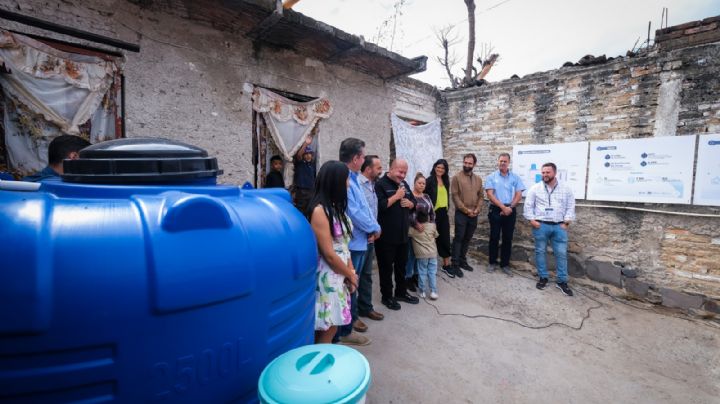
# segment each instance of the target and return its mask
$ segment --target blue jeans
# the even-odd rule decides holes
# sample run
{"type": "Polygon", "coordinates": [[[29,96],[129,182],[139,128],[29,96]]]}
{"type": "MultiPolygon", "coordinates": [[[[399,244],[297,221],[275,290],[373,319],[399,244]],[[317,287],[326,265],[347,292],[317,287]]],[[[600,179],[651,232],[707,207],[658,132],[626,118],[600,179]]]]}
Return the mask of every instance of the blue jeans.
{"type": "Polygon", "coordinates": [[[407,279],[411,278],[413,275],[417,274],[416,261],[412,245],[412,241],[409,241],[408,252],[408,258],[406,266],[405,277],[407,279]]]}
{"type": "Polygon", "coordinates": [[[535,241],[535,255],[537,271],[540,278],[548,278],[546,259],[546,249],[549,241],[551,244],[556,260],[556,266],[557,270],[556,277],[558,283],[567,282],[568,278],[567,265],[567,246],[568,240],[567,231],[559,225],[553,225],[544,223],[540,223],[540,228],[532,230],[535,241]]]}
{"type": "MultiPolygon", "coordinates": [[[[352,320],[349,324],[338,327],[335,337],[337,340],[337,338],[349,335],[352,331],[354,322],[358,319],[358,314],[357,297],[358,293],[357,290],[351,294],[351,310],[352,320]]],[[[362,275],[362,271],[366,256],[366,251],[351,251],[351,260],[355,269],[358,278],[362,275]]]]}
{"type": "Polygon", "coordinates": [[[416,258],[419,277],[418,284],[421,293],[422,292],[426,291],[426,278],[429,285],[430,291],[437,293],[436,277],[437,271],[437,258],[433,257],[434,258],[416,258]]]}

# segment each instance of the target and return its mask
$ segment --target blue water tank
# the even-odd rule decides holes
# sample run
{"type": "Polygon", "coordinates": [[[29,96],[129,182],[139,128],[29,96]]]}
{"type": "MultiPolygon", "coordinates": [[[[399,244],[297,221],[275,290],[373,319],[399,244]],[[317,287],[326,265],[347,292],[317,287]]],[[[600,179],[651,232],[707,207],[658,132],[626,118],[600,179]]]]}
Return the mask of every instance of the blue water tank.
{"type": "Polygon", "coordinates": [[[256,400],[258,375],[269,362],[284,352],[313,342],[317,245],[307,220],[291,204],[286,190],[243,190],[236,186],[216,186],[217,162],[201,149],[180,143],[155,139],[125,139],[94,145],[80,152],[81,160],[65,161],[64,179],[45,181],[38,192],[0,191],[0,402],[44,402],[97,401],[140,402],[165,400],[202,403],[256,400]]]}

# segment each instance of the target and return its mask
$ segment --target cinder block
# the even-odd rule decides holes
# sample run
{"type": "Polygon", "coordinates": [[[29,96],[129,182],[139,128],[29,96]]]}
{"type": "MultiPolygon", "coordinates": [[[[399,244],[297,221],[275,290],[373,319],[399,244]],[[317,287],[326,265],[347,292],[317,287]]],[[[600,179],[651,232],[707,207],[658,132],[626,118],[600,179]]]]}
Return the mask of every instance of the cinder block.
{"type": "Polygon", "coordinates": [[[594,281],[611,284],[622,289],[622,281],[621,268],[614,265],[612,263],[603,261],[587,260],[585,267],[587,276],[594,281]]]}
{"type": "Polygon", "coordinates": [[[691,308],[698,309],[703,305],[703,297],[701,296],[691,295],[671,289],[665,288],[661,288],[660,293],[662,297],[662,305],[667,307],[684,309],[686,310],[691,308]]]}
{"type": "Polygon", "coordinates": [[[704,306],[703,304],[703,309],[707,311],[720,314],[720,305],[717,300],[706,299],[704,306]]]}
{"type": "Polygon", "coordinates": [[[587,274],[583,262],[585,261],[576,254],[568,253],[568,272],[569,276],[577,278],[578,277],[583,277],[587,274]]]}
{"type": "Polygon", "coordinates": [[[649,284],[640,281],[636,279],[625,279],[625,289],[632,294],[638,297],[642,297],[643,298],[647,297],[650,286],[649,284]]]}

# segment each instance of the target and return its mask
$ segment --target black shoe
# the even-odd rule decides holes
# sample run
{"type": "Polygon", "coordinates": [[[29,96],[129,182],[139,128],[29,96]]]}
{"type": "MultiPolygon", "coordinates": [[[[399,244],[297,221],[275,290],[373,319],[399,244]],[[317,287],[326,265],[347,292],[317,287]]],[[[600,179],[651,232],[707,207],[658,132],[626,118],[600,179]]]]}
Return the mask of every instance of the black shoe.
{"type": "Polygon", "coordinates": [[[469,272],[471,272],[475,269],[467,263],[464,263],[460,265],[460,268],[469,272]]]}
{"type": "Polygon", "coordinates": [[[411,295],[406,292],[404,295],[399,296],[395,296],[396,300],[411,304],[418,304],[420,300],[416,297],[411,295]]]}
{"type": "Polygon", "coordinates": [[[455,274],[451,266],[442,266],[441,270],[450,278],[455,278],[455,274]]]}
{"type": "Polygon", "coordinates": [[[462,278],[464,275],[460,267],[456,266],[452,266],[451,269],[457,278],[462,278]]]}
{"type": "Polygon", "coordinates": [[[415,284],[412,279],[413,278],[406,278],[406,289],[412,292],[416,292],[417,290],[415,284]]]}
{"type": "Polygon", "coordinates": [[[381,301],[383,305],[385,305],[388,309],[393,310],[399,310],[401,309],[401,305],[393,298],[387,298],[383,297],[381,301]]]}
{"type": "Polygon", "coordinates": [[[548,281],[548,279],[546,278],[540,278],[536,285],[536,288],[542,290],[546,288],[548,281]]]}
{"type": "Polygon", "coordinates": [[[565,294],[567,296],[573,296],[573,292],[572,291],[568,286],[566,282],[562,282],[560,283],[556,283],[556,287],[560,289],[564,295],[565,294]]]}

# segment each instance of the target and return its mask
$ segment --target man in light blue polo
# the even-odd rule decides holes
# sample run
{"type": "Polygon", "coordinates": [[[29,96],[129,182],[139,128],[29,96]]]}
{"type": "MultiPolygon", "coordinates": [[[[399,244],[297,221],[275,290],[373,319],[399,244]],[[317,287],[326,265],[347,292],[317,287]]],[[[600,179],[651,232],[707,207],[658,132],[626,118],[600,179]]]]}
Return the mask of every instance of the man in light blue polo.
{"type": "Polygon", "coordinates": [[[516,208],[522,197],[522,192],[525,188],[521,179],[509,170],[510,158],[509,153],[501,153],[498,158],[498,169],[489,175],[485,181],[485,190],[490,203],[488,211],[488,216],[490,227],[489,250],[489,261],[487,272],[492,273],[497,267],[499,241],[502,240],[500,255],[500,267],[503,273],[511,277],[513,276],[509,264],[512,246],[512,242],[516,220],[516,208]]]}
{"type": "MultiPolygon", "coordinates": [[[[364,193],[358,181],[359,172],[365,160],[365,142],[355,138],[347,138],[341,142],[339,153],[339,160],[347,165],[349,172],[349,185],[347,193],[348,199],[347,214],[351,220],[353,226],[352,237],[349,244],[352,262],[359,279],[361,277],[369,239],[375,239],[380,235],[381,229],[368,203],[364,193]]],[[[368,326],[358,318],[357,291],[351,295],[351,305],[352,323],[339,327],[336,336],[340,343],[351,345],[367,345],[371,342],[369,338],[357,333],[367,331],[368,326]]]]}

